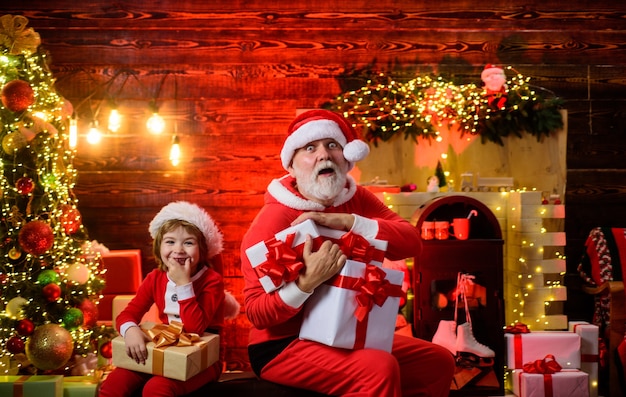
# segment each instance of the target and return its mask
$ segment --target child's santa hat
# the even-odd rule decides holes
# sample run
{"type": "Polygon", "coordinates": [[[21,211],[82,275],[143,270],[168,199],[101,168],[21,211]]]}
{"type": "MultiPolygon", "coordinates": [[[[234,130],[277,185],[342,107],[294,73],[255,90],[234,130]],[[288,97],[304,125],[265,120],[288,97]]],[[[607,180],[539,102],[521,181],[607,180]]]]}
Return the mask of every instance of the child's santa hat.
{"type": "Polygon", "coordinates": [[[149,231],[152,238],[155,239],[159,230],[166,221],[174,219],[189,222],[198,228],[202,233],[205,238],[209,250],[208,257],[210,258],[220,253],[223,247],[223,236],[213,220],[208,213],[198,206],[198,205],[183,201],[173,202],[163,207],[149,224],[149,231]]]}
{"type": "Polygon", "coordinates": [[[331,138],[338,142],[343,148],[343,154],[346,160],[353,166],[355,162],[364,159],[369,153],[369,146],[363,141],[359,139],[355,130],[348,122],[345,118],[338,114],[327,110],[318,109],[308,111],[298,115],[290,125],[288,129],[288,136],[284,143],[280,154],[283,167],[287,170],[291,163],[295,151],[316,140],[331,138]]]}

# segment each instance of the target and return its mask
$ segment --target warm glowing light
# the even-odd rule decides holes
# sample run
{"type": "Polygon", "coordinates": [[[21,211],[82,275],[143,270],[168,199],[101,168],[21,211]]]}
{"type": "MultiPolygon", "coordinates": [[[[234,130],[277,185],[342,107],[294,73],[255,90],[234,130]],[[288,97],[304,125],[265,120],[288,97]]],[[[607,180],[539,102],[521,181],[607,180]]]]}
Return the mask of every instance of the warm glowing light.
{"type": "Polygon", "coordinates": [[[113,108],[110,113],[109,115],[108,124],[108,129],[112,132],[116,132],[120,129],[122,117],[117,109],[113,108]]]}
{"type": "Polygon", "coordinates": [[[69,147],[72,148],[76,148],[77,144],[78,136],[78,132],[77,121],[75,117],[70,118],[69,131],[69,147]]]}
{"type": "Polygon", "coordinates": [[[149,131],[154,134],[159,134],[163,132],[165,128],[165,122],[158,112],[154,112],[150,118],[148,120],[146,125],[149,131]]]}
{"type": "Polygon", "coordinates": [[[87,135],[87,139],[88,143],[92,144],[96,144],[100,142],[102,138],[102,134],[100,130],[98,128],[97,122],[92,122],[91,126],[87,135]]]}
{"type": "Polygon", "coordinates": [[[172,142],[172,145],[170,151],[170,160],[173,166],[177,166],[179,164],[181,156],[181,152],[179,139],[177,135],[174,135],[172,142]]]}

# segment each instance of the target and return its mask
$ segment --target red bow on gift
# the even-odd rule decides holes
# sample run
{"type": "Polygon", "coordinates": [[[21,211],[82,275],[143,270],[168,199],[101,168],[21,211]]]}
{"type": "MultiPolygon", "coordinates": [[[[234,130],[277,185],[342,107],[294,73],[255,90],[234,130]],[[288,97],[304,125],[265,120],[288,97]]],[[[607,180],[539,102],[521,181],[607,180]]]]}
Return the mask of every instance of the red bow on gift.
{"type": "Polygon", "coordinates": [[[265,243],[268,248],[268,252],[266,255],[267,261],[259,265],[254,268],[258,277],[268,276],[276,286],[280,285],[283,281],[288,282],[292,281],[296,279],[300,271],[304,266],[303,262],[298,260],[298,254],[292,247],[293,242],[296,234],[292,233],[287,235],[284,242],[275,238],[269,239],[265,243]]]}
{"type": "Polygon", "coordinates": [[[522,323],[517,323],[513,326],[507,326],[504,331],[506,333],[517,334],[526,333],[530,333],[530,331],[527,325],[522,323]]]}
{"type": "Polygon", "coordinates": [[[355,312],[355,317],[361,322],[371,310],[374,304],[382,307],[388,296],[401,297],[405,295],[400,286],[391,284],[389,281],[385,279],[386,273],[379,267],[371,265],[367,265],[364,277],[360,279],[363,283],[358,287],[360,292],[356,298],[358,307],[355,312]]]}
{"type": "Polygon", "coordinates": [[[553,374],[561,371],[562,367],[558,363],[553,355],[549,354],[544,359],[540,360],[535,360],[534,362],[530,362],[523,365],[523,370],[525,373],[544,374],[553,374]]]}
{"type": "MultiPolygon", "coordinates": [[[[377,260],[381,262],[383,258],[378,258],[376,254],[378,250],[370,244],[368,240],[361,236],[348,231],[339,239],[338,244],[341,250],[349,259],[367,264],[371,263],[373,260],[377,260]]],[[[385,254],[381,251],[381,255],[385,254]]]]}

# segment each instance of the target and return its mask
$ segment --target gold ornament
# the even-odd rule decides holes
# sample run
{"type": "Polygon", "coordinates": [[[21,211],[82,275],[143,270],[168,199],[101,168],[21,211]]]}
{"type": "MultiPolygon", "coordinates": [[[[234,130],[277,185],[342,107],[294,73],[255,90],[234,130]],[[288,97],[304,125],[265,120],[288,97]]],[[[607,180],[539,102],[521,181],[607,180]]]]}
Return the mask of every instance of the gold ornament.
{"type": "Polygon", "coordinates": [[[74,345],[72,337],[69,331],[57,324],[46,324],[36,327],[33,333],[26,342],[26,356],[33,365],[39,369],[44,370],[55,370],[66,364],[72,356],[74,345]]]}
{"type": "Polygon", "coordinates": [[[11,54],[18,55],[24,53],[29,55],[37,51],[37,49],[41,42],[39,34],[35,32],[33,28],[25,28],[28,23],[28,19],[23,16],[3,15],[0,19],[0,46],[8,49],[11,54]]]}
{"type": "Polygon", "coordinates": [[[4,136],[2,143],[2,149],[6,154],[11,155],[25,147],[27,144],[27,139],[22,133],[12,132],[4,136]]]}

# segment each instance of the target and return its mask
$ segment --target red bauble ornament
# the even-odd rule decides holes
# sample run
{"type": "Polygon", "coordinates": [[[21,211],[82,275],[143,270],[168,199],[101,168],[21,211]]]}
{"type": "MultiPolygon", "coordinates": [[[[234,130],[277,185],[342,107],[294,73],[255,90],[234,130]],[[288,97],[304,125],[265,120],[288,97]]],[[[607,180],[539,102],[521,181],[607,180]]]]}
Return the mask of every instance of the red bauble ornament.
{"type": "Polygon", "coordinates": [[[1,100],[3,105],[8,109],[14,112],[19,112],[25,110],[35,102],[34,92],[30,84],[22,80],[12,80],[3,86],[1,94],[1,100]]]}
{"type": "Polygon", "coordinates": [[[84,299],[77,307],[79,309],[83,312],[83,326],[88,329],[89,329],[96,325],[98,318],[98,309],[96,304],[92,301],[88,299],[84,299]]]}
{"type": "Polygon", "coordinates": [[[106,341],[108,342],[103,343],[100,348],[100,353],[104,358],[108,359],[112,358],[112,345],[111,341],[106,341]]]}
{"type": "Polygon", "coordinates": [[[28,319],[22,319],[17,322],[16,329],[18,333],[19,334],[23,336],[27,336],[32,334],[34,330],[34,325],[32,321],[28,319]]]}
{"type": "Polygon", "coordinates": [[[7,351],[8,351],[13,354],[17,354],[22,353],[25,351],[25,344],[23,340],[21,338],[17,336],[13,336],[7,340],[6,347],[7,351]]]}
{"type": "Polygon", "coordinates": [[[34,183],[32,179],[28,177],[20,177],[16,182],[15,186],[18,193],[23,195],[27,195],[31,193],[33,191],[34,187],[34,183]]]}
{"type": "Polygon", "coordinates": [[[61,206],[62,215],[61,213],[60,220],[66,233],[70,235],[78,231],[82,223],[81,220],[81,214],[77,209],[70,205],[65,204],[61,206]]]}
{"type": "Polygon", "coordinates": [[[48,251],[52,247],[54,240],[54,234],[50,226],[46,222],[35,220],[37,221],[32,221],[23,226],[19,233],[18,240],[24,251],[34,255],[40,255],[48,251]]]}
{"type": "Polygon", "coordinates": [[[43,287],[42,292],[47,301],[52,302],[56,301],[61,295],[61,289],[59,285],[55,283],[50,283],[43,287]]]}

